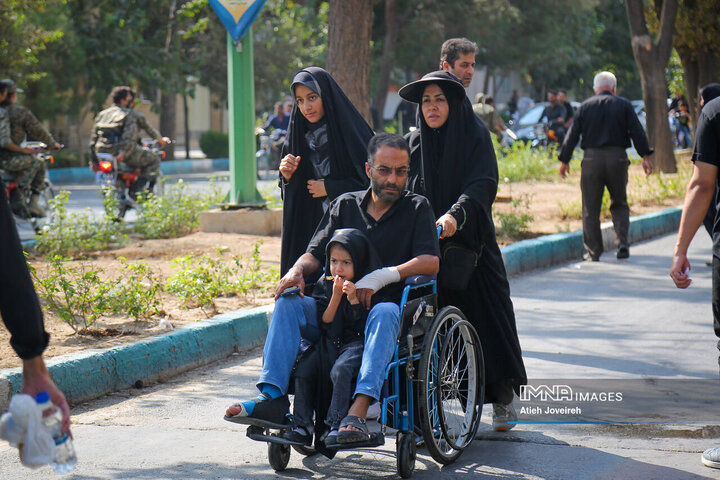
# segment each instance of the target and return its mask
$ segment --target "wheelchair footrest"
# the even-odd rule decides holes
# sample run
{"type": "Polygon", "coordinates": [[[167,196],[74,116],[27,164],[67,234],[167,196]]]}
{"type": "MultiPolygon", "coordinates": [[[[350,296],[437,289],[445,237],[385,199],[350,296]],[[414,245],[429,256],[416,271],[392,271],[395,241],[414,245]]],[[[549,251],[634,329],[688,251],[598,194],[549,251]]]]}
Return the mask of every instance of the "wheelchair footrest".
{"type": "Polygon", "coordinates": [[[295,442],[285,439],[281,437],[276,434],[265,434],[265,429],[255,426],[249,426],[245,435],[249,438],[256,441],[280,444],[287,445],[293,445],[302,446],[305,444],[301,442],[295,442]]]}
{"type": "Polygon", "coordinates": [[[370,439],[364,442],[356,442],[347,444],[337,443],[327,447],[328,449],[337,450],[344,450],[360,448],[364,448],[382,446],[385,442],[385,438],[382,432],[377,431],[375,432],[370,432],[370,439]]]}

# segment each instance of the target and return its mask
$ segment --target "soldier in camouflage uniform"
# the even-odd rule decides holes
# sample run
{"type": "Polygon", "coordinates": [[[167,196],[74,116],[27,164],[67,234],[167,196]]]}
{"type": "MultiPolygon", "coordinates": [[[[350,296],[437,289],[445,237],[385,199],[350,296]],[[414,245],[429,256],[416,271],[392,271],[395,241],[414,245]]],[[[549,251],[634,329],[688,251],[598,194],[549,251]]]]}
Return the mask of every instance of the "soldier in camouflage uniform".
{"type": "Polygon", "coordinates": [[[116,156],[118,162],[125,162],[129,167],[140,168],[142,177],[149,181],[151,189],[160,172],[160,160],[158,156],[149,151],[142,148],[138,143],[140,136],[137,118],[129,106],[134,99],[132,90],[128,87],[115,87],[112,92],[114,105],[98,114],[96,118],[90,145],[91,152],[110,153],[116,156]]]}
{"type": "Polygon", "coordinates": [[[39,193],[45,186],[46,166],[42,160],[33,155],[35,150],[18,146],[25,140],[32,140],[44,142],[50,149],[59,150],[62,146],[57,143],[50,133],[46,130],[29,109],[15,104],[17,97],[17,89],[11,80],[3,80],[2,83],[7,86],[7,94],[1,106],[7,111],[10,125],[10,140],[0,151],[0,168],[6,171],[19,174],[25,178],[29,178],[32,194],[28,208],[33,215],[40,216],[45,216],[45,212],[39,205],[39,193]]]}
{"type": "Polygon", "coordinates": [[[137,98],[137,94],[134,90],[132,91],[133,99],[128,105],[136,119],[138,127],[138,143],[140,143],[140,135],[142,131],[145,131],[152,139],[157,141],[162,147],[166,146],[169,142],[169,138],[160,136],[162,135],[153,127],[149,123],[143,113],[134,109],[137,102],[140,102],[137,98]]]}
{"type": "Polygon", "coordinates": [[[148,166],[147,171],[153,171],[156,173],[149,180],[148,190],[151,191],[156,179],[160,173],[160,163],[163,158],[146,148],[142,147],[141,136],[142,131],[146,132],[153,140],[157,141],[161,147],[165,147],[170,141],[170,139],[162,136],[155,128],[150,125],[143,113],[134,109],[136,103],[137,95],[135,91],[132,91],[133,99],[128,106],[131,110],[130,114],[134,117],[137,123],[137,142],[143,151],[141,154],[143,158],[139,162],[148,166]]]}
{"type": "MultiPolygon", "coordinates": [[[[9,116],[6,110],[0,106],[0,149],[5,149],[11,141],[10,138],[10,131],[9,116]]],[[[4,81],[0,81],[0,105],[4,102],[6,98],[8,85],[4,81]]]]}

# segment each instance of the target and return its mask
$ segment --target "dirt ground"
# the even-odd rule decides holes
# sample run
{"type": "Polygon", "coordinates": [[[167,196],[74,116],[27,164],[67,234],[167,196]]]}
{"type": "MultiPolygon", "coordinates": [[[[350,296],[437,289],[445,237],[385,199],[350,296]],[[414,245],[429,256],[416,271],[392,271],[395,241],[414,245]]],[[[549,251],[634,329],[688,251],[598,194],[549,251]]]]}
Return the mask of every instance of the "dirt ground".
{"type": "MultiPolygon", "coordinates": [[[[252,295],[216,299],[214,311],[206,312],[199,308],[183,308],[179,299],[167,293],[161,293],[165,314],[137,322],[127,318],[101,318],[87,334],[77,334],[70,326],[45,309],[45,327],[52,337],[45,353],[45,359],[91,348],[104,348],[134,342],[141,338],[159,334],[168,330],[159,326],[160,319],[165,318],[175,327],[191,322],[201,320],[216,313],[222,313],[272,302],[272,295],[270,291],[252,295]]],[[[197,232],[185,237],[166,240],[133,240],[131,244],[117,250],[95,253],[87,260],[95,267],[100,267],[108,277],[116,276],[120,266],[117,258],[123,256],[131,262],[142,261],[148,263],[156,274],[165,279],[174,274],[170,260],[189,254],[199,255],[206,254],[215,255],[217,246],[227,247],[227,256],[234,255],[248,258],[251,254],[254,242],[261,238],[260,256],[263,271],[279,267],[280,238],[248,235],[197,232]]],[[[496,213],[527,213],[533,217],[528,229],[516,238],[499,238],[499,244],[506,245],[522,239],[580,229],[579,207],[580,203],[579,174],[575,172],[568,180],[562,181],[503,184],[500,188],[494,209],[496,213]]],[[[678,205],[682,202],[681,194],[659,201],[637,201],[631,204],[631,215],[637,215],[678,205]]],[[[20,366],[20,362],[9,345],[9,335],[5,329],[0,329],[0,369],[20,366]]],[[[640,167],[634,164],[630,171],[631,180],[629,190],[635,192],[631,197],[643,199],[640,167]],[[636,176],[634,187],[632,176],[636,176]]],[[[42,257],[31,257],[30,262],[42,276],[46,266],[42,257]]]]}

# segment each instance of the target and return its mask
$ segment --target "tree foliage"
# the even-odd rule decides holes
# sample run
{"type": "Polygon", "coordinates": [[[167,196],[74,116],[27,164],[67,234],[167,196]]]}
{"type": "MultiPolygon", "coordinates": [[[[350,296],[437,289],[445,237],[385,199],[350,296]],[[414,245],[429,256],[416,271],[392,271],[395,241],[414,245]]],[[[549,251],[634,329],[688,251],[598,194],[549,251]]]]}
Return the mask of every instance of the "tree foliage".
{"type": "Polygon", "coordinates": [[[277,101],[290,96],[290,87],[294,74],[302,68],[313,65],[324,67],[327,55],[328,22],[329,2],[312,1],[298,2],[294,1],[268,0],[253,28],[254,36],[254,62],[256,102],[258,112],[267,111],[277,101]]]}
{"type": "Polygon", "coordinates": [[[680,2],[673,43],[682,64],[686,94],[690,104],[690,109],[694,123],[698,116],[698,89],[708,83],[717,82],[720,77],[720,30],[720,15],[718,15],[718,2],[714,0],[686,0],[680,2]]]}
{"type": "Polygon", "coordinates": [[[34,21],[40,15],[48,15],[48,0],[3,0],[0,4],[0,54],[0,73],[18,80],[22,78],[21,74],[32,75],[36,70],[39,62],[38,57],[48,43],[55,41],[62,37],[62,31],[48,28],[34,21]]]}
{"type": "MultiPolygon", "coordinates": [[[[25,102],[43,119],[66,115],[73,126],[102,107],[112,85],[130,84],[154,102],[159,111],[162,91],[172,100],[176,94],[193,96],[197,84],[207,86],[222,105],[227,95],[226,32],[206,0],[6,0],[0,3],[0,75],[15,77],[26,90],[25,102]]],[[[476,59],[479,67],[487,66],[492,74],[520,73],[530,84],[532,97],[540,98],[548,88],[566,87],[579,98],[589,95],[592,77],[598,70],[612,70],[618,77],[620,94],[636,99],[640,94],[640,78],[633,57],[623,0],[374,0],[369,87],[376,101],[389,84],[403,84],[418,75],[438,68],[440,46],[446,38],[464,36],[478,43],[480,51],[476,59]]],[[[268,0],[253,28],[256,112],[267,112],[275,101],[288,97],[292,77],[299,69],[311,65],[326,66],[327,56],[329,2],[320,0],[268,0]]],[[[718,38],[720,17],[714,13],[715,0],[686,0],[680,4],[675,45],[688,78],[690,62],[707,65],[703,58],[720,56],[718,38]]],[[[353,58],[352,48],[346,55],[353,58]]]]}

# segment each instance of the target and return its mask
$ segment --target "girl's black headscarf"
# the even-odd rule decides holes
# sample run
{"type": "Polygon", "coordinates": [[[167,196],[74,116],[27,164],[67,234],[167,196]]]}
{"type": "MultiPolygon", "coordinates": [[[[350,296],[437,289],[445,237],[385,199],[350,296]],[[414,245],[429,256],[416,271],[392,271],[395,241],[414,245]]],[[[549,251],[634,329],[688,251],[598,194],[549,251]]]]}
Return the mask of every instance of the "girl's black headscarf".
{"type": "Polygon", "coordinates": [[[421,104],[423,92],[428,85],[438,84],[448,101],[449,113],[446,123],[438,129],[429,128],[422,114],[422,109],[418,108],[418,122],[420,128],[408,136],[413,157],[417,158],[417,150],[420,149],[422,163],[411,165],[410,190],[428,197],[437,218],[450,211],[456,212],[459,204],[465,209],[465,215],[458,214],[460,225],[464,216],[479,216],[479,222],[475,222],[474,232],[465,232],[462,236],[471,244],[482,243],[479,235],[494,234],[491,207],[497,191],[498,177],[497,163],[488,130],[477,118],[459,80],[451,72],[437,71],[426,75],[420,80],[404,86],[398,94],[407,100],[421,104]]]}
{"type": "Polygon", "coordinates": [[[336,230],[328,243],[326,247],[324,276],[317,282],[314,297],[324,297],[326,302],[332,297],[333,280],[326,280],[331,276],[330,269],[330,252],[332,247],[336,245],[340,245],[348,251],[352,259],[354,272],[352,282],[355,283],[368,273],[382,267],[379,255],[374,247],[360,230],[353,228],[345,228],[336,230]]]}
{"type": "MultiPolygon", "coordinates": [[[[320,95],[324,110],[324,120],[327,124],[329,147],[330,173],[325,182],[328,198],[332,200],[343,193],[366,189],[369,183],[364,166],[367,156],[367,145],[373,134],[372,130],[332,77],[323,68],[309,67],[300,71],[293,80],[293,94],[296,85],[303,84],[320,95]]],[[[288,183],[283,186],[283,214],[281,260],[281,275],[285,274],[300,255],[304,253],[311,237],[322,216],[322,199],[312,198],[307,189],[307,181],[315,178],[313,167],[310,163],[309,151],[305,138],[309,125],[295,102],[291,115],[288,133],[280,155],[291,154],[302,157],[299,166],[288,183]]]]}
{"type": "Polygon", "coordinates": [[[703,99],[705,105],[715,98],[720,97],[720,84],[716,83],[711,83],[704,86],[700,89],[700,95],[703,99]]]}

